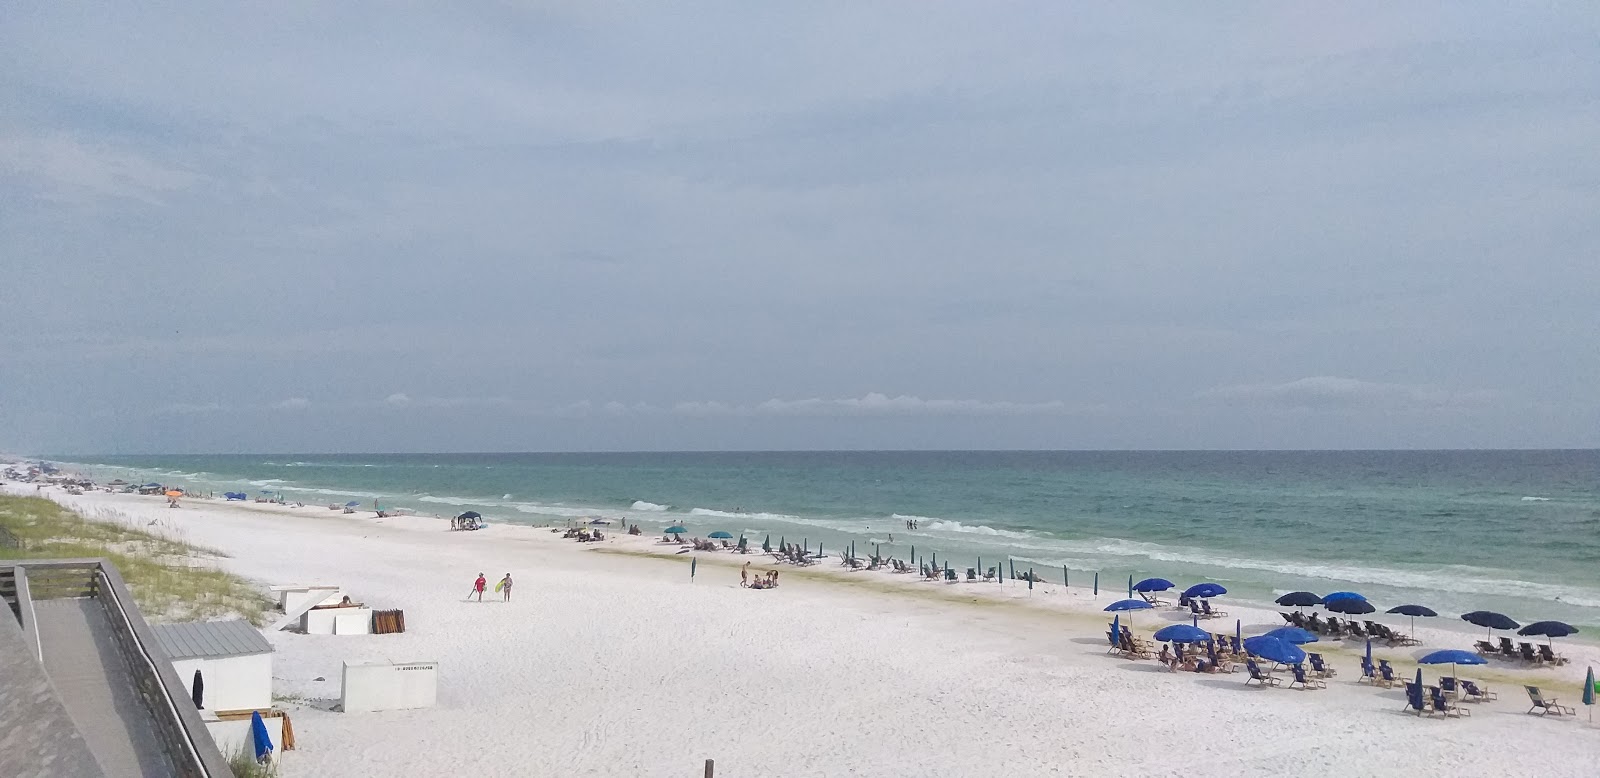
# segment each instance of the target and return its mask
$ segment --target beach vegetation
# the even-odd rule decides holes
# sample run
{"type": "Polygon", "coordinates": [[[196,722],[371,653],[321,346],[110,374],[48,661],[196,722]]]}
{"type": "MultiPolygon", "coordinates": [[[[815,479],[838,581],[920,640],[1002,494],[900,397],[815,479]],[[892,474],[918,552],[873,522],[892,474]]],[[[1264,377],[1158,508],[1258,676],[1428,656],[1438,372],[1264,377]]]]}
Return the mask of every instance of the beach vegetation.
{"type": "Polygon", "coordinates": [[[86,517],[45,498],[0,495],[0,533],[11,541],[0,545],[0,559],[106,558],[115,565],[132,592],[144,615],[153,622],[208,620],[233,617],[243,618],[260,627],[272,602],[251,582],[215,567],[215,561],[226,555],[188,542],[179,528],[160,520],[141,524],[120,511],[101,509],[86,517]]]}
{"type": "Polygon", "coordinates": [[[234,749],[227,755],[229,767],[235,778],[276,778],[279,774],[277,761],[258,762],[249,748],[239,747],[234,749]]]}

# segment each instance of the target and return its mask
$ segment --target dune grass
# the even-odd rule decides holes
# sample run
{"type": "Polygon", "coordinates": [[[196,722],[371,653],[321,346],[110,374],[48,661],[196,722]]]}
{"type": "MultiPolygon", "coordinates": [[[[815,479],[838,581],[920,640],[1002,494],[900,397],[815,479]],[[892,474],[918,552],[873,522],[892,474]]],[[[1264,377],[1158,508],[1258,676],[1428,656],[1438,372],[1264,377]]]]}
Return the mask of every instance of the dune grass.
{"type": "Polygon", "coordinates": [[[121,513],[104,509],[91,516],[80,515],[45,498],[0,495],[0,525],[16,538],[16,547],[0,544],[0,559],[107,558],[118,568],[147,619],[153,622],[204,620],[231,617],[245,618],[260,627],[272,603],[246,580],[213,567],[213,560],[227,555],[189,543],[179,528],[163,521],[142,525],[121,513]]]}

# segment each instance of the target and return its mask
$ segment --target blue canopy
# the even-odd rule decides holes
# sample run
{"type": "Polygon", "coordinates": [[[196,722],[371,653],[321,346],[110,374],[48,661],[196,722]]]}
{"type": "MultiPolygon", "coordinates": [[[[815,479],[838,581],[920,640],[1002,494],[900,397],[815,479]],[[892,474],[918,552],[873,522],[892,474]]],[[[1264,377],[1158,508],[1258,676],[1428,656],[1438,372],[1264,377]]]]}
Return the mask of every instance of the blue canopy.
{"type": "Polygon", "coordinates": [[[1274,662],[1282,664],[1297,664],[1304,661],[1306,657],[1305,651],[1295,645],[1271,636],[1264,635],[1247,638],[1244,642],[1244,648],[1248,654],[1274,662]]]}
{"type": "Polygon", "coordinates": [[[346,502],[344,507],[355,507],[361,505],[360,501],[356,500],[346,502]]]}
{"type": "Polygon", "coordinates": [[[1157,631],[1154,635],[1154,640],[1177,643],[1192,643],[1209,642],[1213,639],[1210,634],[1204,630],[1191,625],[1185,625],[1180,623],[1167,626],[1157,631]]]}
{"type": "Polygon", "coordinates": [[[1156,592],[1165,591],[1174,588],[1174,584],[1166,579],[1160,578],[1147,578],[1135,584],[1132,588],[1138,592],[1156,592]]]}
{"type": "Polygon", "coordinates": [[[143,488],[156,488],[160,486],[160,484],[152,482],[145,484],[143,488]]]}
{"type": "Polygon", "coordinates": [[[1206,582],[1193,585],[1183,592],[1184,596],[1190,598],[1208,598],[1217,596],[1228,593],[1225,588],[1218,584],[1206,582]]]}
{"type": "Polygon", "coordinates": [[[1269,631],[1264,635],[1275,637],[1295,645],[1299,645],[1319,641],[1318,636],[1301,628],[1290,626],[1286,626],[1269,631]]]}
{"type": "Polygon", "coordinates": [[[1360,615],[1373,613],[1376,609],[1368,601],[1347,597],[1325,602],[1326,610],[1334,613],[1360,615]]]}
{"type": "Polygon", "coordinates": [[[1277,605],[1291,607],[1307,607],[1323,604],[1323,598],[1311,592],[1299,591],[1283,595],[1276,600],[1277,605]]]}
{"type": "Polygon", "coordinates": [[[1496,629],[1509,630],[1518,628],[1520,624],[1514,620],[1500,613],[1485,611],[1477,611],[1461,615],[1463,620],[1478,626],[1482,626],[1492,630],[1496,629]]]}
{"type": "Polygon", "coordinates": [[[1153,608],[1152,604],[1141,599],[1126,599],[1114,602],[1104,608],[1104,611],[1111,612],[1127,611],[1153,608]]]}
{"type": "Polygon", "coordinates": [[[664,531],[667,534],[682,534],[687,532],[687,529],[680,525],[675,525],[668,528],[664,531]]]}
{"type": "Polygon", "coordinates": [[[1330,604],[1341,599],[1353,599],[1363,601],[1367,601],[1365,597],[1359,593],[1346,591],[1341,591],[1328,594],[1322,598],[1324,604],[1330,604]]]}
{"type": "Polygon", "coordinates": [[[1529,636],[1563,637],[1580,632],[1576,627],[1557,621],[1541,621],[1529,625],[1519,630],[1518,635],[1529,636]]]}
{"type": "Polygon", "coordinates": [[[1415,617],[1419,616],[1426,617],[1433,617],[1439,615],[1434,611],[1426,606],[1411,604],[1407,604],[1394,607],[1386,611],[1386,613],[1404,615],[1415,617]]]}
{"type": "Polygon", "coordinates": [[[1487,664],[1487,660],[1476,653],[1455,649],[1447,649],[1432,652],[1417,660],[1419,664],[1453,664],[1480,665],[1487,664]]]}
{"type": "MultiPolygon", "coordinates": [[[[474,511],[466,511],[457,516],[458,519],[476,519],[481,518],[481,513],[474,511]]],[[[346,505],[348,507],[352,507],[358,503],[351,503],[346,505]]]]}
{"type": "Polygon", "coordinates": [[[731,533],[724,531],[717,531],[709,534],[707,537],[713,539],[733,539],[731,533]]]}

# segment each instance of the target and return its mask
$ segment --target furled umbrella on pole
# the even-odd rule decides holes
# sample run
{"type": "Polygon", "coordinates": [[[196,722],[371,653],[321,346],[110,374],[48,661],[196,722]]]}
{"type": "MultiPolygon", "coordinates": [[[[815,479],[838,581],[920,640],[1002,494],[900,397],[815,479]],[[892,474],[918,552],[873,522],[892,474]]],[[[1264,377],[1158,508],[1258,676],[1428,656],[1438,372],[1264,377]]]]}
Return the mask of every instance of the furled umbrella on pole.
{"type": "Polygon", "coordinates": [[[1597,693],[1595,675],[1591,665],[1587,671],[1583,692],[1581,700],[1584,705],[1589,708],[1589,718],[1591,724],[1593,721],[1593,709],[1596,704],[1597,693]]]}

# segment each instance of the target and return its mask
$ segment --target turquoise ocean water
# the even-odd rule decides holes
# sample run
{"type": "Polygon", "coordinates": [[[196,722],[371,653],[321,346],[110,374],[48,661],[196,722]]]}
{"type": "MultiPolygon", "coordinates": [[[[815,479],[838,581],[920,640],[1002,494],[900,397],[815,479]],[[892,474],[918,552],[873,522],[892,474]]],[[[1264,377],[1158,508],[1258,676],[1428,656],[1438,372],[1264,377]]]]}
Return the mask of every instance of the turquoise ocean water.
{"type": "Polygon", "coordinates": [[[958,567],[1009,561],[1058,583],[1065,565],[1073,586],[1089,586],[1097,570],[1104,590],[1125,590],[1128,577],[1162,576],[1180,583],[1217,580],[1241,600],[1265,602],[1288,590],[1360,590],[1382,609],[1401,603],[1421,602],[1450,617],[1472,609],[1497,609],[1523,622],[1557,618],[1583,627],[1587,638],[1600,637],[1600,451],[1408,452],[877,452],[155,456],[70,459],[99,479],[153,480],[196,490],[271,492],[315,505],[354,500],[442,515],[477,509],[491,521],[541,523],[586,517],[625,518],[651,532],[677,522],[699,535],[722,529],[760,542],[768,534],[835,550],[854,541],[859,553],[883,543],[886,554],[947,558],[958,567]]]}

